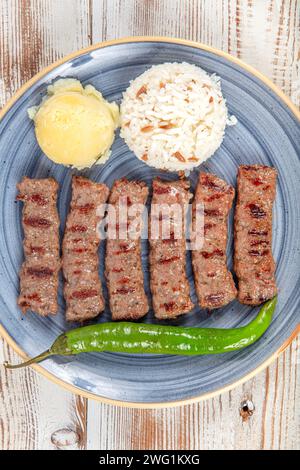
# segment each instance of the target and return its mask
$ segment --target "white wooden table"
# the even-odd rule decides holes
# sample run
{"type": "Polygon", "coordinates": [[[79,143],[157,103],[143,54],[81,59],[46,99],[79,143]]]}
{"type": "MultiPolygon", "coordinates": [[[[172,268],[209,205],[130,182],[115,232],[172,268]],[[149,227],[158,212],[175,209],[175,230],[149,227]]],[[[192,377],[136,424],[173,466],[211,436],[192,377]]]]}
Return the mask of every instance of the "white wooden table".
{"type": "MultiPolygon", "coordinates": [[[[0,365],[0,449],[54,449],[58,448],[95,449],[272,449],[299,448],[300,439],[299,337],[290,346],[273,365],[243,385],[229,392],[198,404],[169,409],[145,410],[120,408],[77,397],[53,384],[29,369],[6,373],[0,365]],[[252,417],[244,421],[240,415],[240,405],[246,399],[255,407],[252,417]]],[[[298,0],[0,0],[0,105],[4,103],[22,84],[45,66],[68,53],[100,41],[134,35],[161,35],[193,39],[229,52],[254,66],[270,78],[299,106],[300,98],[298,67],[299,63],[299,16],[300,4],[298,0]]],[[[0,364],[5,359],[16,361],[14,352],[0,340],[0,364]]]]}

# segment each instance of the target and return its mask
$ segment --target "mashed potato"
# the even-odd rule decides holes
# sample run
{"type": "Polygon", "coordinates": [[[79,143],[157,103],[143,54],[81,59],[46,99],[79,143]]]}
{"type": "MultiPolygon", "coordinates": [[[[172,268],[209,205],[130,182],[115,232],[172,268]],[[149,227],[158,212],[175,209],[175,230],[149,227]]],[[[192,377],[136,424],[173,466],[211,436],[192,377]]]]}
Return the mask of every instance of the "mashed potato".
{"type": "Polygon", "coordinates": [[[114,133],[119,124],[119,109],[116,103],[108,103],[94,87],[90,85],[83,87],[79,80],[72,79],[60,79],[47,88],[47,96],[38,107],[30,108],[28,112],[29,117],[34,120],[36,137],[41,148],[48,157],[56,163],[81,168],[89,167],[96,162],[104,163],[110,155],[110,148],[114,139],[114,133]]]}

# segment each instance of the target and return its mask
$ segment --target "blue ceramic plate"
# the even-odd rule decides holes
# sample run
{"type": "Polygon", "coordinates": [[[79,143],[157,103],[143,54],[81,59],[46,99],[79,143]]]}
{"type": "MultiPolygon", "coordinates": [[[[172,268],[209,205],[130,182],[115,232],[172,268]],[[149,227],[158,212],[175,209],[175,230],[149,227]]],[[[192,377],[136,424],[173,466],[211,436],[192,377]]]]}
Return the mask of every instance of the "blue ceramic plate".
{"type": "MultiPolygon", "coordinates": [[[[292,105],[269,81],[249,67],[221,52],[190,42],[157,38],[134,38],[100,45],[75,54],[42,72],[24,87],[3,112],[0,124],[0,251],[0,321],[2,325],[0,332],[21,355],[32,356],[48,348],[58,334],[75,326],[66,323],[64,317],[64,302],[60,288],[60,311],[56,317],[43,318],[28,313],[23,319],[16,305],[18,290],[18,273],[22,260],[21,204],[16,202],[16,184],[25,175],[35,178],[53,176],[60,183],[59,210],[63,228],[69,202],[72,171],[62,166],[53,164],[43,155],[36,142],[33,125],[27,116],[27,109],[40,102],[46,91],[46,86],[58,77],[76,77],[85,84],[90,83],[100,90],[108,100],[121,100],[122,93],[132,80],[152,65],[168,61],[189,62],[221,77],[222,89],[228,104],[229,112],[237,117],[238,125],[228,128],[221,147],[212,158],[191,174],[190,178],[194,188],[199,170],[213,172],[235,186],[238,165],[259,163],[276,167],[279,173],[277,194],[274,212],[274,231],[273,250],[277,266],[277,278],[279,289],[278,305],[272,325],[257,343],[239,352],[205,357],[150,356],[107,353],[83,355],[65,358],[54,357],[37,366],[38,370],[57,382],[83,395],[115,403],[142,406],[160,406],[209,396],[248,378],[270,362],[290,341],[297,331],[299,323],[299,260],[300,206],[298,201],[300,183],[299,146],[300,137],[299,123],[292,105]]],[[[111,186],[115,179],[125,176],[144,180],[150,185],[153,177],[160,174],[135,158],[118,135],[113,145],[112,158],[103,166],[97,166],[83,173],[96,181],[103,182],[111,186]]],[[[196,307],[192,312],[173,323],[184,326],[217,327],[226,328],[244,325],[254,318],[259,309],[241,305],[236,301],[211,314],[196,307]]],[[[232,264],[233,238],[231,218],[228,252],[229,263],[232,264]]],[[[145,243],[143,250],[147,289],[149,293],[147,270],[147,247],[145,243]]],[[[110,320],[110,313],[108,309],[96,321],[105,322],[110,320]]],[[[190,265],[189,276],[194,301],[195,295],[190,265]]],[[[155,323],[151,311],[143,321],[155,323]]],[[[103,262],[104,246],[101,250],[102,259],[101,274],[103,279],[103,262]]]]}

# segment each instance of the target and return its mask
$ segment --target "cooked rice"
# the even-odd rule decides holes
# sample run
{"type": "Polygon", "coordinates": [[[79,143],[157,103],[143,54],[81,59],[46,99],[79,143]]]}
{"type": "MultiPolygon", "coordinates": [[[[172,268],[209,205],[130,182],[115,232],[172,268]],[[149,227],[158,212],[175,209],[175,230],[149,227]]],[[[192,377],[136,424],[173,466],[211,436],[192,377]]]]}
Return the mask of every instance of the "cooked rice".
{"type": "Polygon", "coordinates": [[[203,70],[197,66],[186,63],[167,63],[154,66],[131,82],[123,97],[121,108],[121,135],[137,157],[151,166],[172,171],[186,170],[197,166],[214,154],[221,144],[223,139],[226,123],[230,124],[225,100],[222,95],[219,78],[214,75],[210,76],[203,70]]]}

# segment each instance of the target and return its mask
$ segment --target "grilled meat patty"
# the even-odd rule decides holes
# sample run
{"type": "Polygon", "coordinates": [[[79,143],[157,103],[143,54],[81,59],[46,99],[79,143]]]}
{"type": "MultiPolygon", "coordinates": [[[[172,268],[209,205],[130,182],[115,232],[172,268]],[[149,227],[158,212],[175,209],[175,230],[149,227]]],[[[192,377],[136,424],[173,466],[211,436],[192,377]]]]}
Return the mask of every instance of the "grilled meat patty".
{"type": "Polygon", "coordinates": [[[113,216],[109,221],[106,249],[105,271],[109,295],[110,308],[113,320],[135,320],[144,316],[149,310],[148,300],[144,288],[144,280],[141,259],[141,245],[140,230],[135,230],[135,227],[141,230],[141,217],[148,195],[148,189],[145,183],[122,179],[115,182],[110,194],[109,203],[115,211],[116,219],[114,224],[113,216]],[[136,207],[138,210],[135,217],[133,212],[136,207]],[[140,205],[139,209],[136,205],[140,205]],[[114,227],[116,230],[114,234],[114,227]]]}
{"type": "Polygon", "coordinates": [[[104,184],[95,183],[86,178],[74,176],[72,180],[72,197],[70,209],[67,219],[63,241],[63,255],[62,262],[65,281],[64,292],[67,307],[66,314],[67,321],[85,321],[95,317],[104,310],[105,303],[102,294],[102,288],[99,276],[99,266],[98,249],[100,242],[100,235],[97,228],[104,215],[103,205],[106,203],[109,193],[108,187],[104,184]]]}
{"type": "Polygon", "coordinates": [[[272,210],[276,192],[276,185],[277,171],[272,167],[257,165],[243,165],[239,167],[237,184],[238,196],[235,214],[235,243],[234,268],[238,278],[239,287],[238,298],[242,304],[257,305],[275,296],[277,292],[275,276],[275,263],[272,254],[272,210]]]}
{"type": "Polygon", "coordinates": [[[223,307],[236,298],[237,292],[231,272],[227,269],[226,251],[228,227],[228,215],[231,208],[235,193],[234,188],[229,185],[224,181],[213,174],[205,173],[200,173],[193,206],[193,228],[195,225],[195,219],[197,211],[203,216],[203,244],[201,248],[192,250],[192,260],[196,291],[200,307],[211,309],[223,307]]]}
{"type": "Polygon", "coordinates": [[[194,307],[190,297],[189,283],[186,274],[186,243],[184,230],[185,226],[186,210],[186,206],[189,202],[191,195],[189,191],[189,183],[184,179],[176,181],[163,181],[159,179],[153,180],[153,193],[151,207],[149,243],[150,241],[150,284],[152,295],[153,308],[156,318],[161,319],[169,319],[188,312],[194,307]],[[163,224],[167,219],[170,224],[170,228],[169,233],[163,234],[163,224]],[[177,205],[179,209],[179,217],[174,215],[171,209],[173,205],[177,205]],[[167,209],[162,213],[157,213],[157,205],[163,205],[167,209]],[[159,229],[158,237],[155,239],[154,233],[158,227],[159,229]],[[168,216],[168,209],[170,212],[168,216]]]}
{"type": "Polygon", "coordinates": [[[17,199],[23,201],[24,205],[23,209],[22,220],[24,235],[24,248],[25,260],[20,271],[20,294],[18,300],[18,304],[24,313],[28,310],[32,310],[42,316],[46,316],[49,314],[56,314],[58,309],[57,297],[58,285],[58,275],[60,268],[59,243],[59,218],[57,210],[57,198],[58,184],[53,178],[45,179],[32,179],[25,177],[17,186],[19,193],[17,199]]]}

